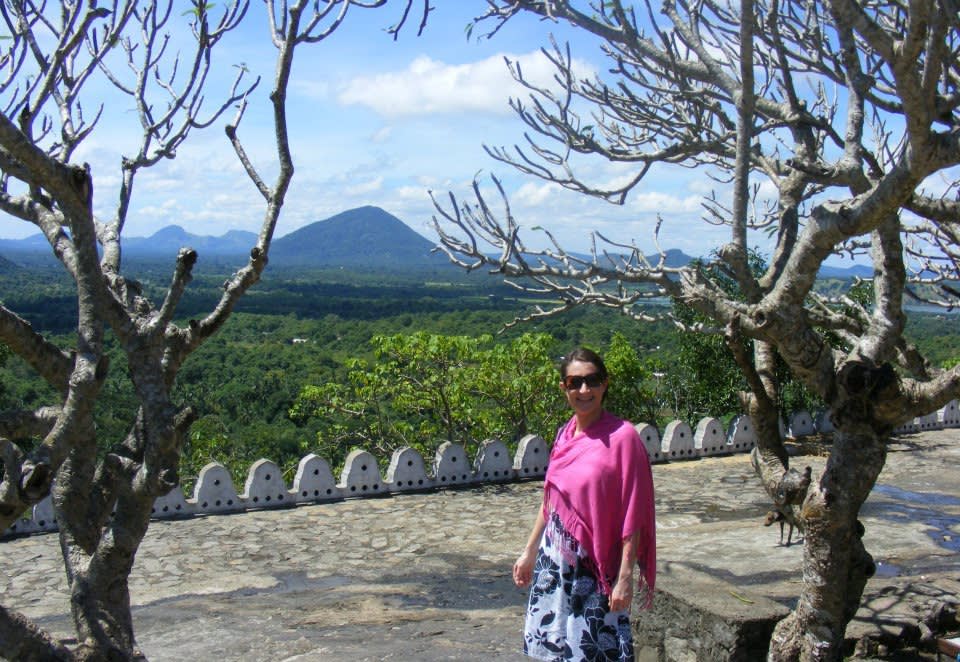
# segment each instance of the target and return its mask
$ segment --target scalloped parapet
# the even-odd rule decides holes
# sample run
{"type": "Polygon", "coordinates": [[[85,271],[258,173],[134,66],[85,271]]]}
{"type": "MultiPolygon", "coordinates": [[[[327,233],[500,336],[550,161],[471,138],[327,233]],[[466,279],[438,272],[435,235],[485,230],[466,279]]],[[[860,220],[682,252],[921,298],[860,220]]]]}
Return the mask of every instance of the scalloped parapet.
{"type": "Polygon", "coordinates": [[[894,430],[894,434],[913,434],[920,431],[920,428],[917,417],[906,421],[894,430]]]}
{"type": "Polygon", "coordinates": [[[197,512],[204,513],[213,513],[234,512],[244,510],[246,505],[241,501],[235,489],[229,473],[223,465],[215,462],[211,462],[202,468],[194,488],[194,497],[187,502],[193,504],[197,512]]]}
{"type": "Polygon", "coordinates": [[[41,532],[33,518],[32,512],[32,508],[25,511],[22,516],[17,518],[8,528],[4,535],[13,536],[24,535],[41,532]]]}
{"type": "Polygon", "coordinates": [[[33,506],[32,512],[34,521],[40,531],[53,531],[58,529],[53,507],[52,497],[49,495],[33,506]]]}
{"type": "Polygon", "coordinates": [[[188,502],[180,486],[178,485],[165,495],[157,498],[154,502],[152,509],[151,516],[157,518],[166,518],[185,517],[190,516],[196,513],[196,504],[188,502]]]}
{"type": "Polygon", "coordinates": [[[819,410],[814,418],[814,424],[816,432],[820,434],[828,434],[834,432],[835,428],[829,410],[819,410]]]}
{"type": "Polygon", "coordinates": [[[488,439],[482,442],[474,466],[474,475],[478,481],[489,481],[498,482],[514,478],[514,471],[508,449],[503,442],[495,439],[488,439]]]}
{"type": "MultiPolygon", "coordinates": [[[[538,479],[546,474],[551,449],[541,436],[530,434],[520,440],[511,462],[507,446],[499,440],[489,439],[483,442],[474,461],[470,462],[463,445],[445,442],[438,448],[429,471],[423,455],[409,447],[394,451],[385,479],[380,476],[378,460],[367,451],[355,450],[348,455],[338,484],[327,461],[312,453],[300,461],[291,489],[287,490],[280,468],[270,460],[260,459],[250,467],[242,496],[237,494],[229,472],[219,463],[210,463],[201,470],[191,498],[185,498],[179,486],[154,501],[151,514],[154,518],[172,518],[196,515],[208,515],[340,500],[346,497],[368,497],[408,491],[515,480],[538,479]]],[[[634,426],[652,463],[687,460],[714,455],[749,452],[756,446],[756,433],[750,416],[740,415],[725,432],[719,420],[708,417],[701,419],[693,433],[685,422],[673,421],[667,425],[662,438],[654,426],[641,422],[634,426]]],[[[49,495],[19,518],[4,532],[4,536],[51,532],[58,529],[49,495]]],[[[960,427],[960,411],[955,399],[936,412],[907,421],[896,430],[899,435],[945,427],[960,427]]],[[[809,413],[800,411],[788,418],[793,436],[803,436],[811,426],[819,433],[831,432],[834,428],[827,411],[819,411],[808,424],[809,413]]]]}
{"type": "Polygon", "coordinates": [[[469,484],[474,482],[474,475],[469,463],[464,447],[460,444],[446,441],[438,447],[434,461],[434,467],[435,485],[439,487],[463,484],[469,484]]]}
{"type": "Polygon", "coordinates": [[[679,420],[674,420],[666,425],[660,447],[663,456],[670,460],[695,459],[699,455],[695,446],[694,436],[693,432],[688,424],[679,420]]]}
{"type": "Polygon", "coordinates": [[[419,452],[409,447],[404,447],[394,451],[387,471],[386,480],[390,487],[390,490],[396,492],[431,488],[435,483],[427,474],[425,461],[419,452]]]}
{"type": "Polygon", "coordinates": [[[694,445],[701,456],[711,456],[722,455],[730,453],[722,424],[718,419],[710,417],[705,417],[700,420],[694,433],[694,445]]]}
{"type": "Polygon", "coordinates": [[[815,433],[815,424],[813,416],[807,411],[801,410],[793,414],[790,418],[788,430],[788,436],[795,438],[800,438],[805,436],[809,436],[815,433]]]}
{"type": "Polygon", "coordinates": [[[51,497],[49,495],[32,507],[27,509],[21,517],[16,520],[7,530],[6,534],[21,535],[56,531],[58,527],[54,516],[51,497]]]}
{"type": "Polygon", "coordinates": [[[337,500],[342,498],[341,490],[337,485],[329,464],[324,458],[311,453],[300,460],[291,491],[297,503],[305,503],[337,500]]]}
{"type": "Polygon", "coordinates": [[[662,451],[660,438],[658,430],[653,426],[647,423],[638,423],[633,426],[638,434],[647,452],[649,460],[652,464],[666,461],[667,459],[662,451]]]}
{"type": "Polygon", "coordinates": [[[25,511],[22,516],[17,518],[7,529],[4,533],[4,537],[13,536],[27,535],[41,532],[36,525],[29,511],[25,511]]]}
{"type": "Polygon", "coordinates": [[[916,418],[915,421],[920,431],[925,431],[941,429],[942,425],[939,419],[938,412],[932,412],[932,413],[916,418]]]}
{"type": "Polygon", "coordinates": [[[538,477],[545,475],[549,459],[549,450],[545,441],[540,435],[528,434],[520,440],[514,459],[513,468],[517,477],[522,479],[538,477]]]}
{"type": "Polygon", "coordinates": [[[749,415],[743,414],[733,420],[728,431],[728,443],[730,446],[730,451],[734,453],[742,453],[751,451],[756,446],[757,440],[756,434],[753,422],[749,415]]]}
{"type": "Polygon", "coordinates": [[[288,490],[282,476],[282,472],[277,464],[267,459],[259,459],[250,468],[245,484],[244,492],[241,496],[248,508],[265,508],[296,504],[293,496],[288,490]]]}
{"type": "Polygon", "coordinates": [[[958,408],[958,400],[951,400],[937,412],[938,418],[943,427],[956,427],[960,426],[960,408],[958,408]]]}
{"type": "Polygon", "coordinates": [[[376,458],[368,451],[356,449],[348,453],[341,476],[339,487],[344,497],[357,497],[381,494],[387,491],[381,476],[376,458]]]}

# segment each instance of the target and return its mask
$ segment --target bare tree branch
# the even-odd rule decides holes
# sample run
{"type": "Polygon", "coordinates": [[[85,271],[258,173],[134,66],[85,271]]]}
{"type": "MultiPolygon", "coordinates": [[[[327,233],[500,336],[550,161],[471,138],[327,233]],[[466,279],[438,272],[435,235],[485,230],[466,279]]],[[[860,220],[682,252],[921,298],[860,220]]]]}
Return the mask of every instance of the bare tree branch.
{"type": "Polygon", "coordinates": [[[0,340],[19,356],[29,363],[34,370],[59,392],[66,393],[72,364],[71,356],[33,330],[31,324],[0,304],[0,340]]]}

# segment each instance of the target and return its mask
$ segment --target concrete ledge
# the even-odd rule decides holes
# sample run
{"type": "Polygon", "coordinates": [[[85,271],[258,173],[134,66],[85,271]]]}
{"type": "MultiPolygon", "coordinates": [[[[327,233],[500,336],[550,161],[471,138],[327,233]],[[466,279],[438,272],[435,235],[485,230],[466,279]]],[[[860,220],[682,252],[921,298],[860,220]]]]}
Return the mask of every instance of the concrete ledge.
{"type": "Polygon", "coordinates": [[[770,637],[777,622],[789,614],[789,608],[770,599],[728,583],[694,571],[674,568],[668,573],[659,573],[652,609],[644,611],[633,610],[632,624],[637,662],[755,662],[766,658],[770,637]]]}

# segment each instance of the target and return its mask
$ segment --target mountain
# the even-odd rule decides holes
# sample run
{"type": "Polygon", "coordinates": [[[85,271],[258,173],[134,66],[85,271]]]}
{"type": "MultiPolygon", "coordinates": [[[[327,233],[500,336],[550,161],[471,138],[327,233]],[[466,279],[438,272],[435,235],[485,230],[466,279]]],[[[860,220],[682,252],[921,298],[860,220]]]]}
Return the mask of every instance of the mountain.
{"type": "MultiPolygon", "coordinates": [[[[663,259],[665,268],[680,268],[689,266],[691,262],[698,258],[693,257],[685,253],[679,249],[669,249],[664,252],[663,259]]],[[[651,265],[655,266],[660,263],[661,257],[659,254],[646,255],[647,260],[651,265]]],[[[678,278],[675,274],[669,277],[673,279],[678,278]]],[[[699,258],[702,261],[707,262],[706,258],[699,258]]]]}
{"type": "Polygon", "coordinates": [[[44,252],[51,252],[50,246],[42,233],[38,233],[22,239],[4,239],[0,238],[0,253],[4,254],[17,253],[44,252]]]}
{"type": "Polygon", "coordinates": [[[346,211],[324,220],[315,222],[274,240],[270,252],[271,264],[281,267],[308,266],[353,266],[386,267],[438,265],[447,263],[446,257],[430,253],[434,244],[411,229],[396,217],[377,207],[366,206],[346,211]]]}
{"type": "Polygon", "coordinates": [[[176,225],[170,225],[158,231],[150,237],[124,237],[122,241],[124,254],[131,257],[141,256],[162,257],[173,257],[181,247],[189,246],[195,249],[201,257],[218,256],[240,256],[248,254],[257,241],[257,234],[250,232],[232,230],[219,237],[195,235],[176,225]]]}
{"type": "MultiPolygon", "coordinates": [[[[669,249],[665,251],[665,266],[672,268],[684,267],[689,265],[695,258],[686,254],[682,251],[678,249],[669,249]]],[[[652,264],[656,265],[659,260],[659,255],[654,254],[646,257],[652,264]]]]}
{"type": "Polygon", "coordinates": [[[13,262],[1,256],[0,257],[0,275],[7,275],[15,273],[21,269],[20,267],[13,262]]]}
{"type": "Polygon", "coordinates": [[[849,267],[841,267],[825,265],[821,266],[817,276],[820,278],[832,278],[844,280],[856,277],[865,278],[871,278],[873,275],[873,267],[866,265],[855,264],[849,267]]]}
{"type": "MultiPolygon", "coordinates": [[[[173,257],[181,247],[190,246],[197,250],[201,256],[243,256],[248,254],[251,247],[255,245],[258,236],[254,233],[232,230],[219,237],[194,235],[177,225],[172,225],[161,229],[149,237],[123,237],[122,244],[124,255],[128,257],[155,257],[168,259],[173,257]]],[[[40,253],[52,256],[52,252],[48,243],[44,236],[39,233],[23,239],[0,239],[0,254],[16,257],[40,253]]]]}

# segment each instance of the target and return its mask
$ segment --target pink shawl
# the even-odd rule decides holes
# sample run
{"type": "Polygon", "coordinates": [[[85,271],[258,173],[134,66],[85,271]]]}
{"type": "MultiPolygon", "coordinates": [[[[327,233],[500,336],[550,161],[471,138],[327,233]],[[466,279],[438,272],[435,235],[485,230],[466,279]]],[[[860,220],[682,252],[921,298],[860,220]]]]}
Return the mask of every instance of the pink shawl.
{"type": "Polygon", "coordinates": [[[544,517],[547,522],[551,512],[555,512],[568,533],[575,538],[588,555],[588,562],[594,567],[601,592],[609,595],[620,569],[623,539],[640,532],[637,559],[641,572],[640,587],[644,609],[652,602],[656,568],[656,547],[653,484],[649,461],[644,445],[632,425],[605,411],[587,430],[575,435],[576,421],[575,416],[559,430],[551,452],[544,487],[544,517]]]}

